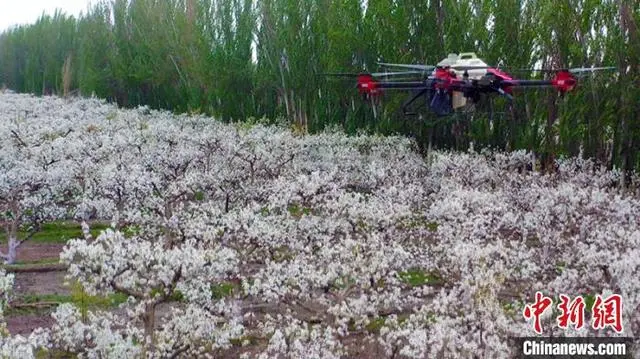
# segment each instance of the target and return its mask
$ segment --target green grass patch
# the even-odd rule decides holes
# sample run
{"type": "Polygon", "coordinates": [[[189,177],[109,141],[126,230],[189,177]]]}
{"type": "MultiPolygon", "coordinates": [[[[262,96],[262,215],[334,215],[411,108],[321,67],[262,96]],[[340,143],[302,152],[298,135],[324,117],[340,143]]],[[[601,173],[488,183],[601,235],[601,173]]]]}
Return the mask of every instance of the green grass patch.
{"type": "Polygon", "coordinates": [[[370,333],[375,334],[379,334],[381,328],[384,326],[385,322],[385,318],[383,317],[377,317],[379,318],[375,318],[368,323],[365,327],[366,330],[370,333]]]}
{"type": "MultiPolygon", "coordinates": [[[[174,290],[167,298],[169,301],[180,302],[184,300],[184,295],[178,290],[174,290]]],[[[159,288],[153,288],[151,292],[151,296],[152,298],[158,296],[158,295],[162,296],[164,294],[163,290],[157,289],[159,288]]]]}
{"type": "Polygon", "coordinates": [[[270,213],[269,207],[265,206],[261,208],[260,213],[263,216],[268,216],[270,213]]]}
{"type": "Polygon", "coordinates": [[[68,303],[74,304],[80,311],[83,316],[86,316],[89,310],[104,309],[114,308],[127,301],[127,296],[122,293],[115,293],[108,296],[91,296],[86,294],[79,283],[76,283],[71,286],[71,294],[67,295],[61,294],[27,294],[14,297],[12,303],[20,306],[7,308],[6,315],[11,316],[30,314],[48,310],[52,307],[59,304],[68,303]],[[51,306],[38,307],[37,304],[51,304],[51,306]],[[32,303],[35,306],[27,306],[32,303]]]}
{"type": "Polygon", "coordinates": [[[302,207],[297,204],[293,204],[288,207],[288,211],[293,217],[298,218],[302,217],[304,215],[309,215],[312,213],[312,209],[308,207],[302,207]]]}
{"type": "Polygon", "coordinates": [[[228,282],[224,282],[216,284],[211,286],[212,299],[220,299],[231,296],[239,289],[234,283],[228,282]]]}
{"type": "MultiPolygon", "coordinates": [[[[83,238],[83,235],[81,227],[79,223],[63,221],[54,221],[42,225],[40,231],[34,234],[30,241],[33,243],[64,244],[71,239],[78,238],[83,238]]],[[[103,224],[93,224],[91,227],[91,234],[95,237],[104,229],[108,228],[108,226],[103,224]]],[[[23,239],[28,235],[28,231],[18,231],[18,239],[23,239]]],[[[2,232],[0,235],[0,242],[7,242],[6,233],[2,232]]]]}
{"type": "Polygon", "coordinates": [[[35,358],[38,359],[74,359],[78,358],[78,356],[74,354],[61,350],[54,350],[40,349],[39,351],[35,353],[35,358]]]}
{"type": "Polygon", "coordinates": [[[504,311],[506,314],[512,316],[510,317],[522,316],[523,311],[526,304],[523,302],[519,300],[513,300],[515,301],[507,302],[502,302],[502,307],[504,311]]]}
{"type": "MultiPolygon", "coordinates": [[[[363,329],[367,332],[371,334],[379,334],[382,327],[386,324],[387,316],[377,316],[369,319],[368,324],[364,325],[363,329]]],[[[411,314],[407,313],[398,313],[397,318],[398,324],[402,325],[409,318],[411,314]]],[[[352,318],[348,324],[348,330],[355,333],[359,328],[355,324],[352,318]]],[[[429,315],[427,319],[428,323],[435,323],[435,315],[429,315]]]]}
{"type": "Polygon", "coordinates": [[[87,294],[80,283],[76,282],[71,285],[70,302],[77,306],[84,318],[86,316],[89,310],[98,309],[106,309],[116,307],[128,300],[128,296],[122,293],[114,293],[108,296],[92,296],[87,294]]]}
{"type": "Polygon", "coordinates": [[[68,295],[52,294],[28,294],[15,297],[9,306],[5,310],[5,315],[8,317],[35,314],[45,312],[49,312],[59,304],[72,302],[72,298],[68,295]],[[39,304],[44,304],[41,306],[37,305],[39,304]]]}
{"type": "Polygon", "coordinates": [[[43,265],[50,264],[57,264],[61,261],[59,257],[52,257],[50,258],[43,258],[35,260],[29,261],[24,261],[18,260],[12,265],[16,267],[23,266],[43,265]]]}
{"type": "Polygon", "coordinates": [[[349,277],[345,276],[341,277],[336,278],[332,285],[334,287],[340,290],[343,290],[348,288],[356,284],[357,282],[356,278],[349,277]]]}
{"type": "Polygon", "coordinates": [[[122,228],[121,232],[126,238],[130,238],[134,236],[137,236],[141,234],[142,230],[140,226],[132,225],[131,225],[123,228],[122,228]]]}
{"type": "Polygon", "coordinates": [[[236,338],[230,338],[229,341],[233,346],[241,347],[247,345],[256,345],[264,341],[264,339],[256,336],[254,335],[246,335],[236,338]]]}
{"type": "Polygon", "coordinates": [[[585,310],[590,311],[592,311],[593,307],[595,303],[595,299],[596,299],[595,295],[591,294],[585,294],[587,295],[583,295],[585,306],[585,310]]]}
{"type": "Polygon", "coordinates": [[[421,217],[414,217],[408,219],[404,221],[402,226],[406,228],[411,229],[425,228],[431,232],[437,232],[439,225],[436,221],[429,221],[425,218],[421,217]]]}
{"type": "Polygon", "coordinates": [[[295,259],[294,258],[293,252],[286,246],[281,246],[271,250],[271,259],[275,262],[282,262],[287,261],[295,259]]]}
{"type": "Polygon", "coordinates": [[[64,303],[68,303],[73,302],[73,298],[69,295],[53,294],[28,294],[17,297],[18,301],[23,304],[29,304],[49,302],[64,303]]]}
{"type": "Polygon", "coordinates": [[[44,263],[42,264],[26,264],[10,265],[0,264],[0,268],[4,269],[6,272],[13,273],[26,273],[43,272],[62,271],[66,271],[67,267],[63,264],[59,263],[44,263]]]}
{"type": "Polygon", "coordinates": [[[413,268],[403,272],[399,273],[400,280],[406,284],[412,287],[427,285],[440,285],[444,283],[443,279],[438,272],[434,271],[426,271],[422,269],[418,268],[413,268]]]}

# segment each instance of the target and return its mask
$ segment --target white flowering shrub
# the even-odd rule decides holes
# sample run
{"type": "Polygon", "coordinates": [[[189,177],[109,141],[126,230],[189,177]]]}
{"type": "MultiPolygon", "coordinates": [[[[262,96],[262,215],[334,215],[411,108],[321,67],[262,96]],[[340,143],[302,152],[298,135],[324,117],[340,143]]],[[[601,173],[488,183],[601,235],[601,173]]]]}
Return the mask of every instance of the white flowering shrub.
{"type": "Polygon", "coordinates": [[[85,357],[106,357],[385,358],[511,358],[515,349],[510,337],[535,335],[532,323],[524,320],[523,310],[538,290],[557,301],[561,294],[591,298],[598,294],[619,293],[623,299],[623,333],[595,329],[567,330],[557,327],[552,309],[541,319],[545,335],[636,335],[640,330],[640,284],[639,279],[640,201],[634,192],[617,190],[620,173],[602,170],[586,159],[559,160],[556,174],[535,173],[536,160],[529,152],[433,153],[428,162],[415,152],[411,141],[400,137],[348,136],[336,131],[301,137],[279,126],[225,125],[204,117],[176,116],[146,109],[120,110],[96,100],[66,100],[3,94],[0,106],[3,157],[0,161],[13,174],[0,180],[0,198],[7,225],[26,226],[57,218],[74,218],[82,223],[85,237],[69,241],[60,259],[69,266],[68,275],[92,295],[126,294],[129,299],[116,310],[89,313],[86,317],[71,305],[60,306],[54,314],[55,324],[28,337],[3,337],[3,356],[11,350],[25,354],[41,350],[61,351],[85,357]],[[111,227],[92,239],[88,224],[91,219],[111,220],[111,227]]]}

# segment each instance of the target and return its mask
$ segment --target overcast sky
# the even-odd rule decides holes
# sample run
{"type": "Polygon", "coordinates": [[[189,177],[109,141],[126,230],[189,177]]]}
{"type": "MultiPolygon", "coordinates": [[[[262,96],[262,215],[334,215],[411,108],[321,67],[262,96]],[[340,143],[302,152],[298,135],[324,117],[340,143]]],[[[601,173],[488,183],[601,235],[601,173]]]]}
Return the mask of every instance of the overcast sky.
{"type": "Polygon", "coordinates": [[[43,12],[53,15],[56,8],[60,9],[64,12],[69,15],[77,16],[81,11],[85,13],[90,0],[0,0],[0,32],[14,25],[34,23],[43,12]]]}

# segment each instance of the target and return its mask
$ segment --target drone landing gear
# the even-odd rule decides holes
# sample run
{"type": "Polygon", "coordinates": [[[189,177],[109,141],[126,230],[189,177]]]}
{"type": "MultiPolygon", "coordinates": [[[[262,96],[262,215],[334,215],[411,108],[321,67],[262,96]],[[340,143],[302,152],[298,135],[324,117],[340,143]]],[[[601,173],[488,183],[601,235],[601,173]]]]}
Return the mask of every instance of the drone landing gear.
{"type": "Polygon", "coordinates": [[[417,115],[417,110],[424,106],[426,102],[411,111],[409,109],[410,105],[424,96],[428,96],[429,107],[433,112],[439,116],[446,116],[452,114],[453,110],[452,103],[452,98],[448,91],[442,90],[438,90],[434,91],[430,89],[423,89],[416,92],[403,106],[403,115],[417,115]]]}
{"type": "Polygon", "coordinates": [[[406,116],[414,116],[418,114],[416,111],[420,109],[420,108],[424,106],[424,103],[419,106],[412,111],[409,111],[409,106],[414,102],[420,98],[426,95],[429,90],[430,89],[423,89],[417,92],[416,92],[414,96],[412,96],[409,100],[404,103],[402,108],[403,110],[403,114],[406,116]]]}

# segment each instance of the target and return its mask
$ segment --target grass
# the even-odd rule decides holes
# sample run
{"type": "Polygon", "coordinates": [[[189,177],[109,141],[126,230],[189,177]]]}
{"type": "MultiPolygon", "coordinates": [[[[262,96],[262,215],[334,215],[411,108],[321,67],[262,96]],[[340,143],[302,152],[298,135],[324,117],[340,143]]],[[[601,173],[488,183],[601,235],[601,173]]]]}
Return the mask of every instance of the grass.
{"type": "MultiPolygon", "coordinates": [[[[80,311],[83,316],[86,316],[89,310],[114,308],[127,301],[128,298],[126,294],[117,292],[107,296],[92,296],[87,294],[79,283],[76,282],[70,285],[71,289],[71,294],[25,294],[14,297],[13,304],[32,304],[47,303],[53,306],[64,303],[70,303],[75,305],[80,311]]],[[[222,282],[211,286],[212,299],[220,299],[231,296],[240,289],[238,285],[231,282],[222,282]]],[[[5,313],[8,316],[15,316],[29,314],[39,313],[50,308],[34,307],[20,307],[16,308],[10,306],[5,313]]],[[[168,300],[180,302],[184,300],[182,293],[176,290],[168,300]]]]}
{"type": "MultiPolygon", "coordinates": [[[[80,224],[75,222],[61,221],[55,221],[43,224],[40,231],[35,234],[30,240],[31,243],[64,244],[71,239],[78,238],[83,238],[82,230],[80,224]]],[[[95,223],[91,227],[91,233],[95,238],[101,231],[109,227],[107,225],[95,223]]],[[[0,243],[6,241],[7,239],[6,233],[2,232],[0,235],[0,243]]],[[[28,232],[20,231],[18,234],[18,238],[25,238],[28,232]]]]}
{"type": "MultiPolygon", "coordinates": [[[[54,306],[59,304],[68,303],[74,304],[80,311],[83,316],[86,316],[89,310],[114,308],[127,301],[127,295],[120,293],[116,293],[106,296],[91,296],[85,293],[79,283],[74,283],[71,287],[71,293],[66,295],[64,294],[27,294],[16,296],[13,301],[13,304],[31,304],[48,303],[54,306]]],[[[34,314],[49,310],[49,308],[35,307],[14,307],[10,306],[5,313],[8,316],[16,316],[28,314],[34,314]]]]}
{"type": "Polygon", "coordinates": [[[365,330],[370,333],[375,334],[379,334],[380,330],[384,325],[386,320],[384,317],[377,317],[372,320],[365,326],[365,330]]]}
{"type": "Polygon", "coordinates": [[[35,260],[29,261],[25,261],[17,260],[13,265],[14,267],[27,266],[41,265],[54,264],[58,264],[60,261],[59,257],[52,257],[48,258],[43,258],[35,260]]]}
{"type": "Polygon", "coordinates": [[[117,292],[107,296],[90,296],[84,291],[80,283],[76,282],[71,285],[71,303],[77,306],[81,312],[83,318],[86,317],[88,311],[94,309],[103,309],[114,308],[127,301],[128,296],[123,293],[117,292]]]}
{"type": "Polygon", "coordinates": [[[51,294],[25,294],[27,295],[22,295],[18,297],[21,304],[32,304],[48,302],[64,303],[73,302],[71,295],[51,294]]]}
{"type": "Polygon", "coordinates": [[[444,284],[444,281],[440,274],[435,271],[426,271],[420,268],[412,268],[407,271],[399,273],[400,280],[406,284],[412,287],[427,285],[439,285],[444,284]]]}
{"type": "Polygon", "coordinates": [[[35,353],[35,358],[38,359],[74,359],[78,358],[78,356],[74,354],[61,350],[56,350],[58,349],[53,350],[41,349],[39,351],[35,353]]]}
{"type": "Polygon", "coordinates": [[[268,342],[268,338],[262,337],[256,335],[252,335],[248,334],[250,335],[244,335],[240,337],[236,338],[230,338],[229,340],[230,344],[231,344],[237,347],[241,347],[251,345],[261,345],[259,344],[268,342]]]}
{"type": "Polygon", "coordinates": [[[0,268],[2,268],[9,272],[36,272],[49,271],[64,270],[65,266],[60,263],[60,257],[47,257],[28,261],[18,260],[13,264],[8,264],[0,263],[0,268]]]}
{"type": "Polygon", "coordinates": [[[212,298],[215,299],[221,299],[230,296],[239,289],[238,286],[233,283],[229,282],[223,282],[221,283],[215,284],[211,286],[212,298]]]}

